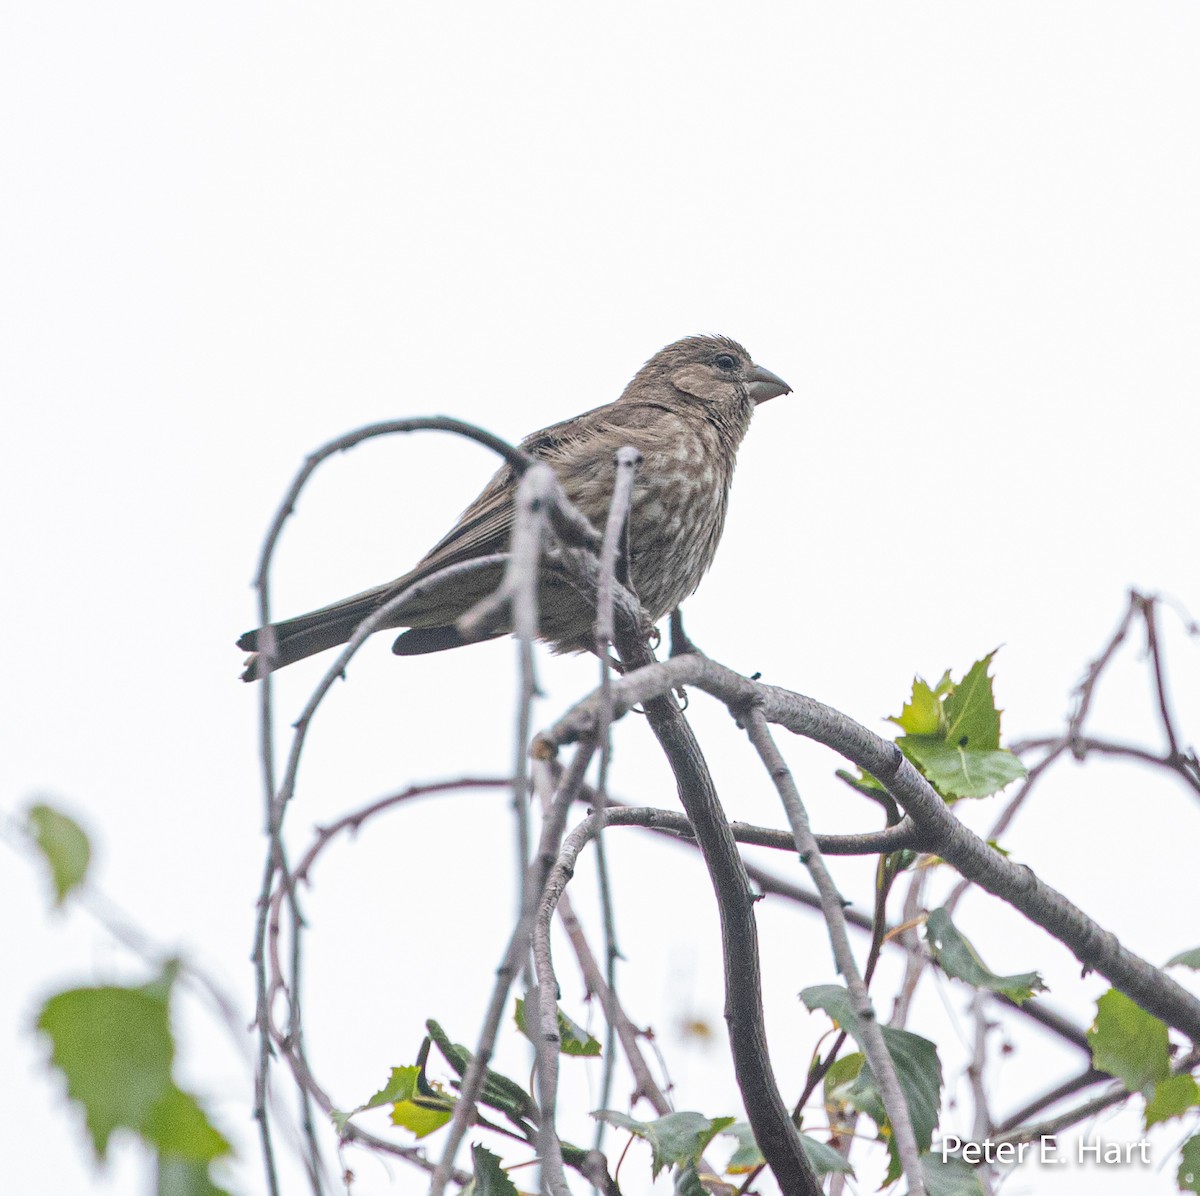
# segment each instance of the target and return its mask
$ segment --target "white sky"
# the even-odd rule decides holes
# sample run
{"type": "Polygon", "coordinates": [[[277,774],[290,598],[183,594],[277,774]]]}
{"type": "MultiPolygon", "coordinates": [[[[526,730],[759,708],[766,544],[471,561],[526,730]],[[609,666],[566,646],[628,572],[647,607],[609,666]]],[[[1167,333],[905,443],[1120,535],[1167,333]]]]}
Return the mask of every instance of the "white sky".
{"type": "MultiPolygon", "coordinates": [[[[4,594],[3,810],[47,793],[84,820],[98,842],[97,884],[153,936],[197,955],[250,1005],[249,949],[262,846],[253,689],[239,685],[235,636],[255,621],[248,578],[276,499],[307,450],[355,425],[400,415],[450,412],[512,438],[615,397],[644,358],[678,335],[730,333],[796,390],[760,410],[742,452],[723,549],[689,611],[689,631],[717,659],[822,698],[881,730],[916,671],[932,678],[1005,644],[994,665],[1008,734],[1052,732],[1134,583],[1200,607],[1195,551],[1200,299],[1200,10],[1177,3],[970,4],[352,5],[10,4],[0,19],[0,337],[4,594]]],[[[312,896],[308,1011],[313,1061],[337,1100],[352,1106],[416,1051],[426,1015],[471,1042],[511,907],[510,835],[502,798],[465,795],[398,812],[328,858],[312,896]]],[[[297,848],[314,824],[413,781],[509,768],[514,654],[508,643],[397,662],[379,636],[319,714],[290,822],[297,848]]],[[[1195,944],[1195,801],[1130,769],[1096,765],[1062,773],[1020,821],[1007,846],[1152,961],[1195,944]]],[[[279,555],[274,609],[289,615],[401,573],[441,534],[494,468],[483,450],[436,435],[372,444],[326,466],[305,496],[279,555]]],[[[9,978],[0,997],[4,1173],[13,1191],[146,1192],[141,1155],[123,1148],[97,1177],[29,1028],[37,1003],[55,987],[144,974],[81,917],[46,917],[40,877],[12,854],[0,872],[9,978]]],[[[636,1021],[657,1027],[684,1108],[738,1112],[722,1051],[681,1046],[672,1026],[686,1012],[722,1023],[712,898],[693,858],[614,833],[626,1001],[636,1021]]],[[[818,922],[766,902],[760,908],[776,1069],[793,1092],[819,1029],[793,994],[835,977],[818,922]]],[[[972,898],[961,917],[997,971],[1043,970],[1055,1004],[1085,1023],[1102,984],[1006,909],[972,898]]],[[[245,1079],[235,1057],[193,1008],[183,1016],[185,1078],[244,1152],[230,1183],[261,1192],[245,1079]]],[[[699,695],[692,706],[730,815],[780,824],[768,787],[727,716],[699,695]]],[[[874,820],[832,777],[832,757],[787,740],[820,831],[866,829],[874,820]]],[[[998,1111],[1074,1072],[1076,1059],[1019,1025],[1016,1056],[1002,1064],[998,1111]]],[[[1173,1191],[1174,1161],[1161,1171],[1019,1172],[1009,1193],[1173,1191]]],[[[619,727],[613,788],[631,799],[673,806],[673,788],[633,717],[619,727]]],[[[1143,675],[1129,665],[1097,706],[1102,727],[1153,735],[1143,675]]],[[[594,661],[545,662],[541,725],[595,683],[594,661]]],[[[415,1174],[354,1155],[358,1196],[423,1190],[415,1174]]],[[[1169,635],[1179,707],[1197,726],[1196,645],[1169,635]]],[[[938,1038],[967,1113],[948,1017],[931,984],[914,1028],[938,1038]]],[[[278,685],[283,727],[327,660],[291,668],[278,685]]],[[[837,874],[862,903],[866,870],[842,865],[837,874]]],[[[1154,1140],[1161,1161],[1184,1134],[1176,1122],[1154,1140]]],[[[633,1193],[646,1160],[635,1152],[621,1176],[633,1193]]],[[[585,865],[575,903],[593,912],[585,865]]]]}

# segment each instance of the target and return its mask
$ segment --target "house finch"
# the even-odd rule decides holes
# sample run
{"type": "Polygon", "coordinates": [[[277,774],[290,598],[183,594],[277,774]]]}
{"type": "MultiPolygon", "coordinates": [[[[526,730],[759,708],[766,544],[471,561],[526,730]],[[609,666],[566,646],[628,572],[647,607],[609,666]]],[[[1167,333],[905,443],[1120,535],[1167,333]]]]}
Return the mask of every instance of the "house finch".
{"type": "MultiPolygon", "coordinates": [[[[774,373],[755,365],[743,346],[724,336],[696,336],[677,341],[654,355],[638,372],[617,401],[540,431],[521,442],[525,451],[551,464],[568,499],[598,528],[604,525],[614,485],[614,453],[629,444],[643,455],[633,488],[627,539],[628,581],[652,621],[658,621],[695,590],[712,560],[722,532],[736,454],[757,403],[791,391],[774,373]]],[[[395,580],[307,614],[274,625],[275,646],[270,668],[278,668],[347,641],[361,621],[404,589],[450,565],[507,550],[513,521],[516,474],[505,464],[447,534],[410,572],[395,580]]],[[[495,565],[449,579],[401,606],[385,626],[411,628],[395,640],[392,651],[401,655],[421,654],[464,644],[454,622],[499,584],[502,566],[495,565]]],[[[539,577],[539,634],[561,652],[591,649],[595,609],[562,572],[547,564],[539,577]]],[[[259,650],[260,629],[243,634],[237,645],[252,653],[242,678],[253,681],[269,670],[259,650]]],[[[505,634],[510,628],[503,625],[490,634],[505,634]]]]}

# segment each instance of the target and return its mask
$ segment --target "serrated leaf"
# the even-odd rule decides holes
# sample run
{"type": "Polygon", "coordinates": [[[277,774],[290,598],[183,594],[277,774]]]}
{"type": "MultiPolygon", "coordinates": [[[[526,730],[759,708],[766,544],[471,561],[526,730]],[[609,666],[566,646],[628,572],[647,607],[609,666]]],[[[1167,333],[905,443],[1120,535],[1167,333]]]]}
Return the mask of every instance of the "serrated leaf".
{"type": "Polygon", "coordinates": [[[1156,1083],[1151,1098],[1147,1101],[1145,1111],[1145,1125],[1147,1129],[1157,1123],[1177,1117],[1200,1104],[1200,1086],[1189,1073],[1170,1076],[1156,1083]]]}
{"type": "Polygon", "coordinates": [[[392,1102],[391,1124],[408,1129],[418,1140],[444,1126],[453,1116],[454,1098],[432,1090],[421,1083],[422,1069],[414,1066],[393,1069],[391,1079],[384,1089],[373,1097],[367,1107],[373,1107],[377,1104],[392,1102]]]}
{"type": "Polygon", "coordinates": [[[1200,1135],[1196,1135],[1187,1140],[1184,1144],[1181,1151],[1181,1162],[1177,1172],[1177,1185],[1181,1191],[1200,1193],[1200,1135]]]}
{"type": "Polygon", "coordinates": [[[896,740],[906,755],[946,799],[983,797],[994,793],[1027,772],[1014,755],[1000,747],[1000,712],[995,708],[991,677],[987,674],[994,652],[973,664],[960,683],[953,683],[947,670],[936,687],[931,687],[919,677],[914,680],[912,696],[899,715],[890,717],[905,733],[896,740]]]}
{"type": "Polygon", "coordinates": [[[213,1184],[209,1172],[208,1164],[172,1158],[159,1158],[156,1196],[231,1196],[228,1191],[213,1184]]]}
{"type": "Polygon", "coordinates": [[[652,1150],[652,1176],[656,1178],[664,1167],[683,1166],[689,1163],[696,1163],[713,1138],[735,1122],[733,1117],[706,1118],[701,1113],[689,1111],[674,1112],[650,1122],[641,1122],[615,1110],[601,1110],[592,1113],[593,1117],[628,1131],[650,1143],[652,1150]]]}
{"type": "MultiPolygon", "coordinates": [[[[392,1068],[388,1082],[365,1103],[346,1114],[335,1110],[331,1112],[331,1119],[340,1134],[344,1134],[346,1123],[358,1113],[391,1104],[391,1123],[411,1131],[418,1140],[439,1129],[452,1118],[455,1098],[428,1084],[424,1076],[423,1064],[392,1068]]],[[[427,1052],[424,1046],[419,1057],[424,1061],[427,1052]]]]}
{"type": "Polygon", "coordinates": [[[141,1132],[161,1153],[188,1161],[205,1163],[231,1151],[229,1144],[208,1120],[196,1099],[171,1083],[164,1095],[151,1109],[141,1132]]]}
{"type": "Polygon", "coordinates": [[[91,858],[90,842],[87,835],[77,822],[61,812],[46,804],[35,804],[27,813],[27,829],[48,865],[55,894],[55,905],[61,906],[71,891],[84,881],[91,858]]]}
{"type": "MultiPolygon", "coordinates": [[[[927,1152],[938,1120],[942,1074],[935,1044],[911,1032],[880,1026],[908,1111],[918,1149],[927,1152]]],[[[865,1060],[855,1079],[842,1086],[836,1093],[842,1100],[870,1116],[885,1135],[892,1155],[892,1166],[887,1183],[899,1176],[899,1163],[879,1092],[869,1065],[865,1060]]],[[[862,1047],[862,1023],[848,990],[840,985],[821,985],[802,990],[801,998],[810,1010],[822,1009],[862,1047]]]]}
{"type": "MultiPolygon", "coordinates": [[[[733,1137],[738,1144],[725,1169],[727,1174],[745,1174],[764,1164],[765,1160],[754,1139],[751,1125],[746,1121],[738,1121],[720,1133],[724,1136],[733,1137]]],[[[854,1171],[847,1159],[832,1147],[800,1131],[799,1135],[803,1149],[818,1175],[840,1172],[854,1176],[854,1171]]]]}
{"type": "Polygon", "coordinates": [[[973,664],[964,678],[955,686],[945,699],[944,712],[946,719],[945,737],[948,742],[979,751],[994,751],[1000,748],[1000,713],[995,706],[992,679],[988,674],[988,668],[994,655],[994,651],[973,664]]]}
{"type": "Polygon", "coordinates": [[[902,736],[896,742],[903,752],[922,772],[944,798],[978,798],[992,795],[1013,781],[1024,777],[1027,771],[1019,759],[1006,749],[978,750],[948,739],[912,736],[902,736]]]}
{"type": "Polygon", "coordinates": [[[960,1159],[942,1159],[939,1154],[927,1153],[920,1157],[925,1184],[926,1196],[987,1196],[987,1192],[976,1170],[960,1159]]]}
{"type": "Polygon", "coordinates": [[[231,1150],[224,1138],[213,1128],[194,1099],[176,1087],[170,1075],[175,1050],[169,1024],[168,1000],[174,967],[169,967],[158,980],[142,987],[107,986],[67,990],[46,1000],[36,1026],[52,1040],[52,1062],[66,1078],[69,1097],[81,1104],[97,1158],[104,1159],[112,1132],[120,1127],[133,1130],[158,1152],[204,1163],[231,1150]]]}
{"type": "Polygon", "coordinates": [[[972,944],[955,927],[947,910],[942,907],[930,912],[926,922],[926,937],[935,959],[946,974],[977,988],[1004,994],[1019,1004],[1046,987],[1039,974],[1035,972],[1002,976],[992,973],[984,964],[972,944]]]}
{"type": "Polygon", "coordinates": [[[1163,1022],[1143,1010],[1132,999],[1112,988],[1098,999],[1096,1020],[1087,1035],[1094,1066],[1121,1080],[1130,1092],[1140,1091],[1149,1083],[1166,1079],[1170,1073],[1167,1027],[1163,1022]]]}
{"type": "MultiPolygon", "coordinates": [[[[914,679],[911,697],[904,705],[899,715],[889,716],[888,720],[899,726],[908,734],[923,736],[939,736],[943,727],[943,706],[938,694],[919,676],[914,679]]],[[[942,681],[948,682],[948,671],[942,681]]]]}
{"type": "Polygon", "coordinates": [[[412,1098],[418,1094],[418,1082],[421,1071],[420,1067],[413,1065],[399,1067],[393,1067],[388,1081],[383,1088],[376,1092],[359,1110],[367,1110],[398,1101],[412,1098]]]}
{"type": "Polygon", "coordinates": [[[463,1192],[473,1196],[519,1196],[518,1190],[502,1166],[498,1157],[481,1145],[473,1144],[472,1152],[473,1180],[463,1192]]]}
{"type": "MultiPolygon", "coordinates": [[[[601,1055],[601,1043],[566,1015],[559,1006],[556,1010],[558,1031],[560,1038],[559,1054],[575,1057],[596,1057],[601,1055]]],[[[526,1023],[525,1002],[522,998],[517,998],[515,1004],[514,1018],[519,1031],[532,1041],[533,1037],[530,1033],[526,1023]]]]}
{"type": "Polygon", "coordinates": [[[1200,970],[1200,946],[1179,953],[1168,960],[1165,966],[1184,966],[1196,970],[1200,970]]]}

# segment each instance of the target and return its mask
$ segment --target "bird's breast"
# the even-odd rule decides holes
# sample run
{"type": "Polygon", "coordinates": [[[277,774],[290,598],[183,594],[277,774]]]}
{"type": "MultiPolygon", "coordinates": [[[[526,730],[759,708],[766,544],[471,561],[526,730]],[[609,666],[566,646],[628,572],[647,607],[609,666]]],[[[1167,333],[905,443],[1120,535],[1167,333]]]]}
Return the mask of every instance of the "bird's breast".
{"type": "Polygon", "coordinates": [[[652,618],[658,620],[694,591],[715,555],[725,517],[732,462],[705,429],[685,426],[668,443],[644,452],[635,482],[630,517],[631,579],[636,593],[652,618]]]}

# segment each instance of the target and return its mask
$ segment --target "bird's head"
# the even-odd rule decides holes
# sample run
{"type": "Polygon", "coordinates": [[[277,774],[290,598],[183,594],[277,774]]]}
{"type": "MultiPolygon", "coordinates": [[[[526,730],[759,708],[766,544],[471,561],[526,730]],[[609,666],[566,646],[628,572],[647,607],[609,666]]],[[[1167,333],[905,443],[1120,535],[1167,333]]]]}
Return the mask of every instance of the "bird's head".
{"type": "Polygon", "coordinates": [[[791,391],[791,387],[771,371],[756,365],[745,348],[731,338],[707,335],[690,337],[672,343],[654,355],[631,382],[627,392],[644,392],[647,383],[657,385],[667,384],[676,391],[702,402],[724,404],[749,398],[755,405],[791,391]]]}

